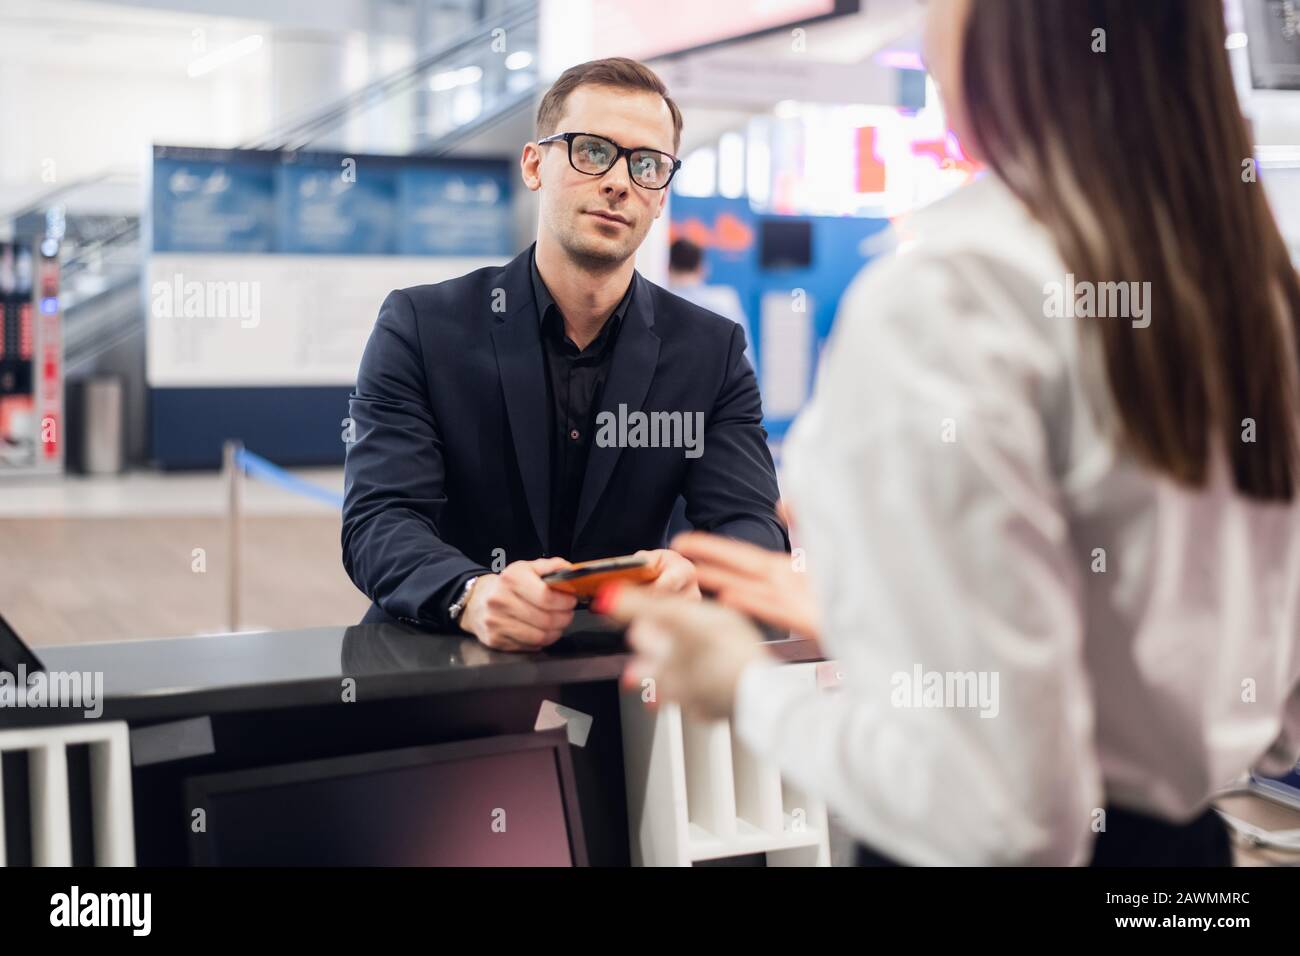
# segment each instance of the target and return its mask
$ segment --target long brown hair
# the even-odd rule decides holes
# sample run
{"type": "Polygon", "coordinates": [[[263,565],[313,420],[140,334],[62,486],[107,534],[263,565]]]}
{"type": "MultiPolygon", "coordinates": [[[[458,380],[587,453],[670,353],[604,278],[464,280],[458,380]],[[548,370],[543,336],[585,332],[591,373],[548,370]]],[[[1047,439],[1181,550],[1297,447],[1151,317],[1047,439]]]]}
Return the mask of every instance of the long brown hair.
{"type": "Polygon", "coordinates": [[[1292,501],[1300,483],[1300,334],[1300,281],[1253,170],[1251,139],[1237,99],[1225,46],[1222,0],[973,0],[963,48],[964,103],[976,144],[988,164],[1052,234],[1065,263],[1082,281],[1149,282],[1150,328],[1111,318],[1085,324],[1086,335],[1098,334],[1121,440],[1141,462],[1189,487],[1205,487],[1216,448],[1226,453],[1239,492],[1261,500],[1292,501]]]}

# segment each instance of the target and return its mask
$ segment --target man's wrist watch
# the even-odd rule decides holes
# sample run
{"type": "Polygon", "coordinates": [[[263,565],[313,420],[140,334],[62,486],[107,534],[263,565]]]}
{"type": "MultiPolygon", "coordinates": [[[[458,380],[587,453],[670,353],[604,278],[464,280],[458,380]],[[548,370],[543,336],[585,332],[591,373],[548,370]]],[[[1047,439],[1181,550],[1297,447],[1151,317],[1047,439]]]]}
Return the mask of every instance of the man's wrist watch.
{"type": "Polygon", "coordinates": [[[459,596],[455,602],[449,606],[448,611],[450,620],[453,624],[457,624],[460,616],[468,602],[474,586],[483,575],[478,575],[467,580],[463,586],[459,596]]]}

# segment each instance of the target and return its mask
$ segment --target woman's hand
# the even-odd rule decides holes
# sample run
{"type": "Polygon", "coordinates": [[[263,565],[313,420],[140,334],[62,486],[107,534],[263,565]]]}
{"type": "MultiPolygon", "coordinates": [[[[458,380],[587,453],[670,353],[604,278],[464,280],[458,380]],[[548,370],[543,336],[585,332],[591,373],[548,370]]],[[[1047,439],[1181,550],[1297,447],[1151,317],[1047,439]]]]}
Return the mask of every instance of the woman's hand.
{"type": "Polygon", "coordinates": [[[671,547],[693,563],[699,588],[714,593],[719,602],[764,622],[815,640],[820,632],[819,614],[806,572],[795,570],[792,555],[766,550],[751,544],[701,532],[687,532],[674,538],[671,547]]]}
{"type": "Polygon", "coordinates": [[[624,672],[624,686],[642,688],[646,680],[653,681],[654,699],[678,702],[689,715],[717,720],[732,715],[740,675],[751,663],[775,660],[761,645],[761,635],[751,623],[735,611],[712,602],[656,594],[647,588],[611,585],[599,592],[593,606],[595,611],[631,625],[626,636],[635,656],[624,672]]]}

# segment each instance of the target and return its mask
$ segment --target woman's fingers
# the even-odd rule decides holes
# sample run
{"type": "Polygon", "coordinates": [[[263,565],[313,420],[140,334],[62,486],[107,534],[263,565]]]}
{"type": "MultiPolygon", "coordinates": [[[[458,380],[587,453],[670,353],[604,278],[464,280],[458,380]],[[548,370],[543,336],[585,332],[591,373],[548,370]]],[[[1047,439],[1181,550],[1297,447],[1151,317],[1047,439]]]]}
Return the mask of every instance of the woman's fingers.
{"type": "Polygon", "coordinates": [[[642,617],[632,624],[627,633],[628,643],[632,650],[652,668],[658,668],[668,660],[672,653],[673,643],[677,635],[655,621],[642,617]]]}
{"type": "MultiPolygon", "coordinates": [[[[718,603],[766,623],[810,637],[815,636],[817,628],[807,595],[801,591],[787,578],[754,578],[701,565],[698,569],[698,586],[715,594],[718,603]]],[[[658,622],[679,636],[707,631],[709,620],[720,608],[639,587],[620,587],[612,585],[597,595],[592,609],[624,623],[639,618],[658,622]]]]}
{"type": "Polygon", "coordinates": [[[797,598],[793,595],[778,594],[770,586],[754,586],[744,581],[717,590],[715,597],[722,604],[762,621],[784,627],[790,627],[802,617],[797,606],[797,598]]]}
{"type": "Polygon", "coordinates": [[[649,624],[657,626],[664,633],[676,639],[708,637],[711,629],[719,625],[719,618],[731,613],[717,605],[684,596],[659,592],[645,586],[633,586],[614,583],[601,588],[592,604],[592,610],[622,622],[637,621],[638,625],[649,624]]]}
{"type": "Polygon", "coordinates": [[[797,600],[776,604],[772,603],[768,594],[751,591],[739,591],[719,594],[718,601],[749,616],[755,620],[789,631],[806,638],[817,639],[819,631],[815,610],[805,602],[797,600]]]}
{"type": "Polygon", "coordinates": [[[737,587],[769,587],[766,577],[758,578],[745,574],[735,572],[729,569],[704,564],[696,565],[696,580],[701,590],[718,593],[737,587]]]}
{"type": "Polygon", "coordinates": [[[764,575],[774,553],[752,544],[701,532],[687,532],[674,537],[671,548],[697,565],[712,566],[751,577],[764,575]]]}
{"type": "Polygon", "coordinates": [[[615,583],[607,585],[597,593],[592,603],[592,610],[624,623],[643,617],[655,620],[666,620],[672,617],[678,604],[689,604],[681,599],[653,591],[647,587],[629,586],[615,583]]]}
{"type": "Polygon", "coordinates": [[[732,712],[739,675],[749,663],[767,656],[761,645],[761,634],[739,613],[720,604],[658,594],[646,588],[611,584],[599,592],[593,605],[596,612],[630,623],[626,637],[634,656],[624,675],[626,690],[638,685],[665,700],[677,700],[685,710],[715,719],[732,712]]]}

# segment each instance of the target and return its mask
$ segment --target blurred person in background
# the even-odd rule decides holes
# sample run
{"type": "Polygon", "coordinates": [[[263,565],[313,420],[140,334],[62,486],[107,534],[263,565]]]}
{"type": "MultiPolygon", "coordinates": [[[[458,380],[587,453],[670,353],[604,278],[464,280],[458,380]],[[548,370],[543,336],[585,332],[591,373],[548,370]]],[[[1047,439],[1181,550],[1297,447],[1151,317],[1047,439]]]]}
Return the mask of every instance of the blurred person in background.
{"type": "Polygon", "coordinates": [[[631,623],[629,681],[654,678],[659,696],[702,716],[730,717],[741,740],[828,803],[862,842],[863,864],[976,864],[1227,865],[1232,857],[1225,826],[1209,807],[1214,792],[1250,769],[1286,773],[1300,754],[1300,283],[1260,186],[1241,173],[1253,150],[1230,77],[1221,0],[931,0],[924,49],[954,134],[991,173],[913,218],[914,248],[864,271],[846,294],[812,401],[786,443],[784,485],[809,574],[794,573],[789,560],[696,533],[675,542],[719,601],[688,604],[626,588],[601,594],[600,609],[631,623]],[[818,638],[844,677],[839,688],[821,692],[784,683],[751,624],[733,608],[818,638]]]}
{"type": "MultiPolygon", "coordinates": [[[[739,325],[747,345],[745,356],[751,367],[754,367],[752,334],[736,290],[730,286],[705,284],[708,270],[703,248],[691,241],[683,238],[672,241],[670,247],[668,285],[669,291],[706,310],[729,319],[739,325]]],[[[680,497],[674,507],[669,523],[670,538],[693,529],[686,517],[686,501],[680,497]]]]}
{"type": "Polygon", "coordinates": [[[743,330],[749,350],[745,355],[753,365],[753,335],[737,291],[730,285],[715,285],[707,283],[708,269],[703,249],[691,240],[682,238],[673,241],[670,247],[668,285],[669,291],[711,312],[732,320],[743,330]]]}

